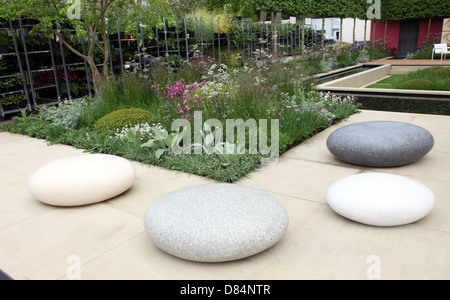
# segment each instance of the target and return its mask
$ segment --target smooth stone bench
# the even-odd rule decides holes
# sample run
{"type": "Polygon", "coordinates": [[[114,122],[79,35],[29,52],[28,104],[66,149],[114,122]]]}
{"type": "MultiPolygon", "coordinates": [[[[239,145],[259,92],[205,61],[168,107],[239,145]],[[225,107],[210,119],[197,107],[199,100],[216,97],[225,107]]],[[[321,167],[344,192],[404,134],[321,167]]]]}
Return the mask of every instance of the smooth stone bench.
{"type": "Polygon", "coordinates": [[[258,189],[234,184],[205,184],[180,189],[164,195],[153,202],[145,212],[144,225],[149,237],[157,247],[170,254],[187,260],[203,262],[220,262],[240,259],[253,255],[269,248],[279,241],[287,229],[289,221],[287,213],[279,201],[269,194],[258,189]]]}
{"type": "Polygon", "coordinates": [[[434,139],[430,132],[421,127],[407,123],[388,121],[370,121],[347,125],[336,130],[327,138],[327,146],[330,152],[336,157],[342,161],[355,165],[373,167],[390,167],[406,165],[416,162],[428,153],[434,147],[434,139]]]}
{"type": "Polygon", "coordinates": [[[428,187],[417,181],[402,176],[384,173],[363,173],[344,178],[332,184],[329,188],[327,194],[327,202],[334,211],[342,216],[357,222],[377,226],[394,226],[408,224],[416,221],[424,217],[433,209],[435,202],[434,194],[428,187]]]}
{"type": "Polygon", "coordinates": [[[104,154],[86,154],[57,160],[45,165],[34,172],[28,179],[28,189],[34,198],[44,203],[57,206],[74,206],[85,205],[100,202],[114,197],[126,191],[133,185],[136,174],[134,167],[128,160],[117,156],[104,154]]]}

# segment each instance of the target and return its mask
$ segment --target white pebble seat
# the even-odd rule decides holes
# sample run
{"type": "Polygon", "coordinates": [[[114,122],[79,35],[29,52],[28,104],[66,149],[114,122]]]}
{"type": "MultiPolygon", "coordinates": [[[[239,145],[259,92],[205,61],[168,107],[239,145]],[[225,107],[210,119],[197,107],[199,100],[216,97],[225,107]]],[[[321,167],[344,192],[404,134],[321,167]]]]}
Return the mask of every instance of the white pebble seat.
{"type": "Polygon", "coordinates": [[[56,160],[45,165],[35,171],[29,178],[27,183],[29,192],[37,200],[44,203],[57,206],[75,206],[91,204],[110,199],[122,193],[131,188],[134,182],[136,174],[134,166],[127,160],[118,156],[103,154],[85,154],[56,160]]]}
{"type": "Polygon", "coordinates": [[[408,224],[420,220],[433,210],[435,199],[433,192],[428,187],[417,181],[403,176],[385,173],[363,173],[344,178],[332,184],[329,188],[327,194],[327,202],[334,211],[342,216],[357,222],[377,226],[394,226],[408,224]]]}

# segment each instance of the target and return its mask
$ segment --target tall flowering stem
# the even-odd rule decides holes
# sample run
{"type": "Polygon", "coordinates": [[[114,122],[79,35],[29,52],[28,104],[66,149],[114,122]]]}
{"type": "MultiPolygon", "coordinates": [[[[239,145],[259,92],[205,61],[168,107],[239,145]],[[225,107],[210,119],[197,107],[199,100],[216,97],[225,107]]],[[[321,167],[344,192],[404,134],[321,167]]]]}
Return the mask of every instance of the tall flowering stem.
{"type": "Polygon", "coordinates": [[[172,85],[167,87],[165,92],[165,96],[166,100],[170,103],[176,103],[177,111],[179,117],[185,119],[189,121],[193,120],[195,110],[201,110],[203,106],[204,102],[201,100],[200,96],[195,94],[195,91],[201,88],[206,85],[206,81],[200,82],[193,82],[186,83],[183,78],[172,85]]]}

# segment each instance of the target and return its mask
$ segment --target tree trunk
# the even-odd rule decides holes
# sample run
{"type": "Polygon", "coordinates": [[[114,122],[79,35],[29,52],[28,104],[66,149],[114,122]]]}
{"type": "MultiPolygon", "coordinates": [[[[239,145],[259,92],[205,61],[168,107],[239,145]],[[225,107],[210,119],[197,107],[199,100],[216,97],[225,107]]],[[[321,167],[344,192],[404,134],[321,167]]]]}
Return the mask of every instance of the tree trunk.
{"type": "Polygon", "coordinates": [[[373,38],[373,46],[375,46],[376,42],[376,34],[375,36],[376,30],[376,20],[373,20],[373,34],[372,32],[373,38]]]}
{"type": "MultiPolygon", "coordinates": [[[[99,96],[105,78],[108,79],[108,67],[107,62],[109,58],[109,50],[107,42],[106,27],[106,20],[105,15],[108,8],[115,0],[111,0],[109,1],[101,1],[101,6],[98,6],[99,10],[94,10],[93,12],[100,13],[100,29],[104,44],[102,48],[96,40],[95,35],[97,30],[95,18],[91,20],[86,20],[87,34],[90,43],[88,53],[87,55],[83,54],[66,41],[58,29],[51,26],[46,28],[50,31],[71,51],[78,56],[82,58],[89,64],[92,74],[95,92],[99,96]],[[97,45],[101,49],[105,56],[104,63],[104,79],[94,62],[94,49],[97,45]]],[[[30,16],[34,19],[42,23],[46,23],[42,19],[34,14],[34,12],[27,9],[19,1],[15,1],[24,11],[24,16],[30,16]]]]}
{"type": "Polygon", "coordinates": [[[99,71],[96,65],[93,57],[89,57],[87,61],[91,70],[94,88],[95,94],[100,100],[101,98],[101,93],[104,81],[104,79],[100,72],[99,71]]]}
{"type": "Polygon", "coordinates": [[[325,17],[323,17],[322,20],[322,32],[321,43],[321,47],[324,48],[325,44],[325,17]]]}
{"type": "MultiPolygon", "coordinates": [[[[86,59],[88,63],[92,73],[92,76],[95,94],[100,98],[101,98],[101,91],[103,83],[103,77],[100,73],[95,63],[94,56],[94,51],[96,46],[95,33],[91,24],[87,24],[88,32],[88,38],[90,42],[88,51],[86,59]]],[[[105,43],[103,43],[107,46],[104,48],[108,48],[106,41],[105,43]]],[[[106,78],[108,77],[108,73],[106,73],[106,78]]],[[[105,57],[106,59],[106,54],[105,57]]]]}
{"type": "Polygon", "coordinates": [[[431,40],[430,39],[431,24],[432,19],[433,18],[429,17],[428,28],[427,37],[427,41],[431,40]]]}
{"type": "Polygon", "coordinates": [[[354,51],[355,47],[356,31],[356,18],[353,18],[353,39],[352,37],[353,42],[352,51],[354,51]]]}
{"type": "Polygon", "coordinates": [[[341,16],[340,21],[340,26],[339,37],[339,41],[341,48],[342,46],[342,40],[343,24],[343,19],[341,16]]]}
{"type": "Polygon", "coordinates": [[[301,48],[301,52],[302,58],[304,58],[305,38],[305,19],[306,15],[302,15],[302,30],[301,45],[302,43],[301,48]]]}
{"type": "Polygon", "coordinates": [[[364,31],[364,42],[363,49],[365,52],[366,48],[367,32],[367,20],[365,20],[364,31]]]}
{"type": "Polygon", "coordinates": [[[386,19],[385,23],[384,36],[384,40],[383,45],[384,43],[384,49],[386,49],[386,44],[387,32],[388,22],[386,19]]]}
{"type": "Polygon", "coordinates": [[[267,11],[261,10],[260,15],[260,20],[258,21],[262,22],[265,22],[267,18],[267,11]]]}
{"type": "Polygon", "coordinates": [[[272,14],[272,21],[274,30],[273,33],[273,37],[274,53],[274,57],[277,58],[278,58],[278,24],[279,20],[278,19],[281,13],[275,12],[273,13],[272,14]]]}
{"type": "Polygon", "coordinates": [[[106,21],[104,17],[101,21],[100,26],[100,31],[103,42],[103,51],[104,55],[103,68],[103,79],[108,80],[109,78],[109,67],[108,69],[109,58],[110,52],[109,54],[109,49],[108,45],[109,41],[109,35],[107,35],[106,25],[106,21]]]}

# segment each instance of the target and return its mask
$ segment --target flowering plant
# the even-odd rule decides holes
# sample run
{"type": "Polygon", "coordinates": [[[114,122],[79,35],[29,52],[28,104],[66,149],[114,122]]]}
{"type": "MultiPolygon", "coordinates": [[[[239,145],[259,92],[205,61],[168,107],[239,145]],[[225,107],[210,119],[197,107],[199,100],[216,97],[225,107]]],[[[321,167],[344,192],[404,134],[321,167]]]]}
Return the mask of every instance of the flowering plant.
{"type": "MultiPolygon", "coordinates": [[[[282,109],[280,113],[281,115],[290,114],[294,114],[296,121],[300,121],[303,113],[314,113],[327,124],[331,124],[337,117],[339,107],[343,104],[350,104],[354,101],[352,96],[341,97],[330,93],[325,93],[313,91],[306,91],[304,87],[300,87],[295,95],[290,95],[286,93],[281,93],[282,109]]],[[[282,116],[280,120],[285,121],[282,116]]],[[[280,126],[287,125],[286,123],[280,126]]]]}
{"type": "Polygon", "coordinates": [[[127,125],[124,127],[116,130],[114,137],[118,138],[125,141],[132,141],[136,140],[142,142],[147,141],[155,137],[154,131],[158,130],[163,132],[163,129],[160,123],[157,124],[153,123],[152,126],[148,123],[144,123],[142,124],[138,124],[134,126],[129,126],[127,125]]]}
{"type": "Polygon", "coordinates": [[[177,110],[179,117],[191,121],[194,117],[194,109],[200,110],[204,103],[199,96],[194,92],[206,85],[206,81],[200,82],[195,81],[194,83],[190,82],[187,85],[183,78],[172,85],[167,87],[165,93],[165,98],[170,102],[176,102],[177,110]]]}

